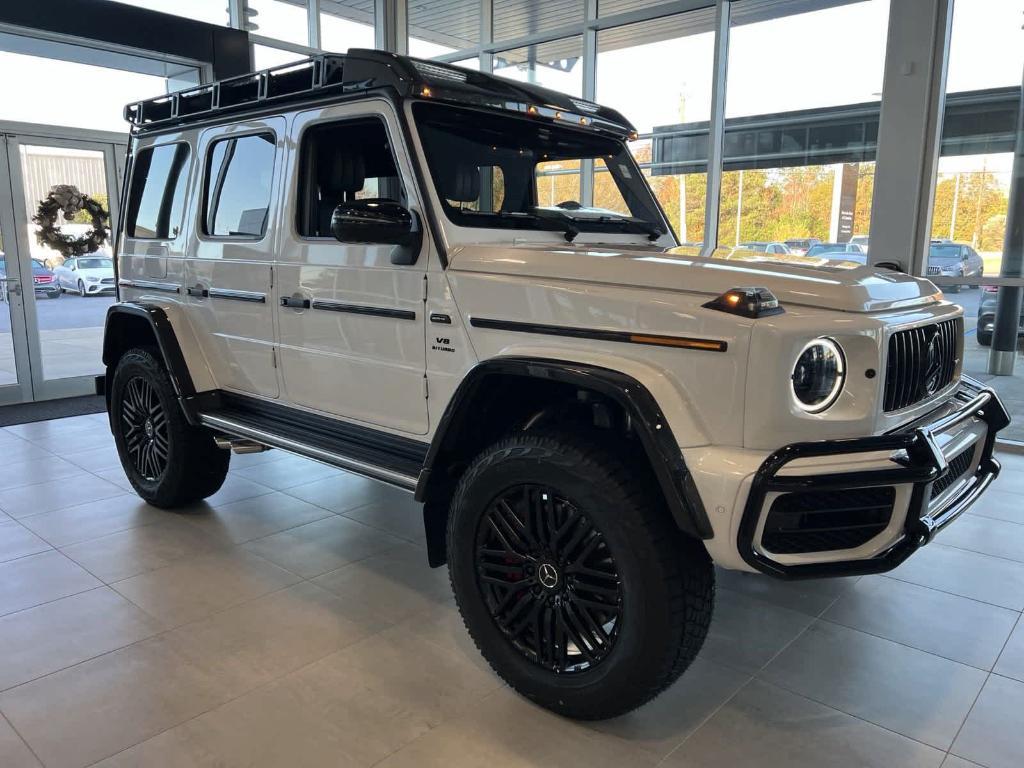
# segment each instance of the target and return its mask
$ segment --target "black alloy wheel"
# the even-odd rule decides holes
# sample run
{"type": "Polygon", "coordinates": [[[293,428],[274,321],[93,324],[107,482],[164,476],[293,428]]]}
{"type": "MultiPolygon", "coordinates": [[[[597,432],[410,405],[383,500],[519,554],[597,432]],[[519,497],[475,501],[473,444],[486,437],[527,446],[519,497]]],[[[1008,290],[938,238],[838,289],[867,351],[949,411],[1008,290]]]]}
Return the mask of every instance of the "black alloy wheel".
{"type": "Polygon", "coordinates": [[[709,627],[714,595],[714,572],[703,542],[682,535],[657,493],[654,479],[630,446],[578,431],[515,432],[481,450],[461,475],[450,503],[446,540],[449,573],[456,602],[471,637],[497,674],[526,698],[561,715],[598,720],[624,714],[656,696],[681,675],[699,651],[709,627]]]}
{"type": "Polygon", "coordinates": [[[169,442],[167,416],[155,389],[148,380],[139,375],[126,382],[121,408],[121,428],[127,452],[136,470],[144,480],[157,481],[167,469],[169,454],[169,442]]]}
{"type": "Polygon", "coordinates": [[[109,421],[122,466],[131,485],[146,502],[159,508],[178,508],[210,496],[221,487],[229,468],[230,452],[217,447],[213,434],[203,427],[190,424],[179,404],[178,396],[156,348],[138,347],[123,352],[112,370],[108,369],[109,393],[109,421]]]}
{"type": "Polygon", "coordinates": [[[555,490],[541,485],[523,484],[504,489],[493,501],[480,519],[476,543],[477,582],[494,622],[517,650],[530,660],[559,674],[582,672],[600,663],[613,648],[619,630],[623,599],[619,572],[605,539],[587,515],[555,490]]]}

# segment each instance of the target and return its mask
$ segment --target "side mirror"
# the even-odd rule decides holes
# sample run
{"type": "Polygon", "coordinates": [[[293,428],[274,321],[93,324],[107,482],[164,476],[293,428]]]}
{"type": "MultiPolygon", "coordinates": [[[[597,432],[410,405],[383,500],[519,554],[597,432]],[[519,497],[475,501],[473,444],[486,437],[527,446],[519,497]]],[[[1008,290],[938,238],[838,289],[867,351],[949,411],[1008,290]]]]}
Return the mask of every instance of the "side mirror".
{"type": "Polygon", "coordinates": [[[337,240],[344,243],[389,244],[394,246],[391,255],[391,263],[398,265],[410,265],[416,263],[422,242],[422,230],[417,215],[394,201],[383,199],[364,199],[343,203],[334,209],[331,222],[331,232],[337,240]]]}

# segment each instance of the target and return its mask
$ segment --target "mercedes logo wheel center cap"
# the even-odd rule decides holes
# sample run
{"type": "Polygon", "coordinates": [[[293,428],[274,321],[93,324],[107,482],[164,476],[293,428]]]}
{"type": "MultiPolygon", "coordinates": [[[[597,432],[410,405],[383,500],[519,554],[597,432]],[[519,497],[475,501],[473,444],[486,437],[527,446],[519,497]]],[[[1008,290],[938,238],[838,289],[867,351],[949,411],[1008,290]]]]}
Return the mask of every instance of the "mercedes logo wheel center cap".
{"type": "Polygon", "coordinates": [[[560,576],[557,567],[551,563],[547,562],[543,562],[538,566],[537,576],[539,583],[545,588],[550,590],[556,588],[560,582],[560,576]]]}

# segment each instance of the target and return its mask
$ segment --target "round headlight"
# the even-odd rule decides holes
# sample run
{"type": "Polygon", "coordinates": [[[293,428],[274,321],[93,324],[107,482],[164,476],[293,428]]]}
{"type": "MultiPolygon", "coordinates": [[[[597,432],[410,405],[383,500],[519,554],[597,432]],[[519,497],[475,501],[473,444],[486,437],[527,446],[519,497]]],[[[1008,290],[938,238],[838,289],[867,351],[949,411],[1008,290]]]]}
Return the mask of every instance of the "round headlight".
{"type": "Polygon", "coordinates": [[[845,377],[845,362],[842,351],[837,343],[827,338],[820,338],[806,344],[798,358],[792,374],[792,390],[797,406],[808,413],[818,413],[830,407],[837,399],[842,389],[845,377]]]}

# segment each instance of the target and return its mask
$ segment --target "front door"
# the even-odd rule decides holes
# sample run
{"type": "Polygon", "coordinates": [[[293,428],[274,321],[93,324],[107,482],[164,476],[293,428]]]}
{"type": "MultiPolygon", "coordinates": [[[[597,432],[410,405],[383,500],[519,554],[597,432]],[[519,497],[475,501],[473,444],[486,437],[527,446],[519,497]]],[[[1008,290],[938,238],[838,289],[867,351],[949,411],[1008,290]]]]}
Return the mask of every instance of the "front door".
{"type": "Polygon", "coordinates": [[[293,203],[285,208],[276,287],[281,367],[287,400],[319,411],[410,434],[426,434],[428,427],[425,382],[425,325],[424,310],[427,240],[414,265],[393,264],[391,245],[340,243],[331,234],[331,212],[341,202],[366,198],[390,198],[415,211],[421,210],[397,120],[387,101],[335,106],[297,114],[289,136],[299,151],[293,153],[286,174],[286,198],[293,203]]]}
{"type": "Polygon", "coordinates": [[[0,309],[0,402],[18,402],[93,393],[95,376],[103,372],[101,354],[105,311],[114,298],[111,239],[90,240],[90,233],[105,230],[109,234],[116,227],[120,167],[116,158],[126,150],[123,143],[8,134],[3,136],[4,151],[0,160],[0,231],[3,272],[0,276],[3,305],[0,309]],[[79,252],[94,264],[109,264],[109,276],[101,269],[89,271],[89,281],[62,291],[56,272],[79,252]],[[67,211],[52,209],[55,198],[67,204],[67,211]],[[66,242],[76,242],[77,251],[71,251],[66,242]]]}

